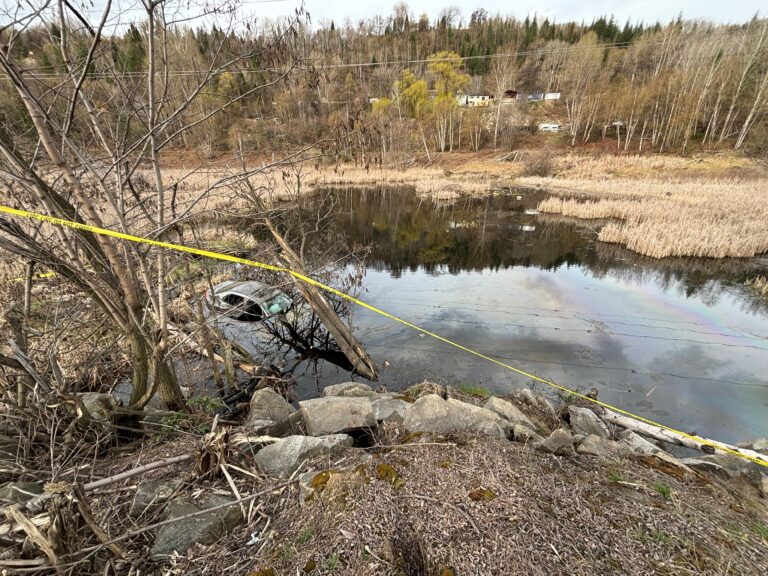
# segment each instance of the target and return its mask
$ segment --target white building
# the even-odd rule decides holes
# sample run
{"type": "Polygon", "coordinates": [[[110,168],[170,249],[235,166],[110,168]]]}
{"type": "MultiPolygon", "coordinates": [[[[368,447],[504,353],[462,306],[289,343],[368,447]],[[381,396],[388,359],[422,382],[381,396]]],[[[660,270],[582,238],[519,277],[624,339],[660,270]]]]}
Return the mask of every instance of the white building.
{"type": "Polygon", "coordinates": [[[456,96],[456,100],[459,106],[464,107],[486,107],[490,106],[494,99],[494,95],[471,95],[461,94],[456,96]]]}

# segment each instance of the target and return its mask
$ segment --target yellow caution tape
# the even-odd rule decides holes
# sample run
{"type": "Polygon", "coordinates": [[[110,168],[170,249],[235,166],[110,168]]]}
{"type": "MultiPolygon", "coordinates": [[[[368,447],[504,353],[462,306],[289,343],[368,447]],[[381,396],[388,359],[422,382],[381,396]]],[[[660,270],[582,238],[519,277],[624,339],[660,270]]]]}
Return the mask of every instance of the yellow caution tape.
{"type": "Polygon", "coordinates": [[[717,442],[684,432],[614,406],[530,373],[462,345],[416,325],[298,272],[284,267],[192,247],[145,238],[68,220],[0,205],[0,212],[20,217],[34,219],[52,224],[86,231],[97,234],[205,257],[288,274],[299,280],[354,303],[375,313],[411,328],[423,334],[470,354],[543,384],[642,422],[679,435],[693,441],[768,467],[768,462],[763,460],[727,447],[717,442]]]}
{"type": "MultiPolygon", "coordinates": [[[[32,276],[33,279],[38,279],[54,277],[57,273],[50,271],[43,273],[39,273],[32,276]]],[[[26,277],[19,277],[12,279],[15,282],[22,282],[26,281],[26,277]]]]}

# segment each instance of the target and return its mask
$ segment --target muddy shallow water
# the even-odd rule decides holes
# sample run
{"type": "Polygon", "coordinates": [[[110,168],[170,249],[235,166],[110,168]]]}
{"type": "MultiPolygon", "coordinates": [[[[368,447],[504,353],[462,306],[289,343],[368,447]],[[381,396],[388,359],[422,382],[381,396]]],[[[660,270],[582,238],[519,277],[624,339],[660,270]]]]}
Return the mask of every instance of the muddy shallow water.
{"type": "MultiPolygon", "coordinates": [[[[333,224],[351,245],[370,246],[360,299],[452,340],[530,372],[572,388],[598,388],[600,399],[671,426],[731,442],[768,434],[768,308],[741,287],[744,279],[768,270],[767,258],[740,260],[648,259],[596,240],[595,224],[535,214],[535,207],[545,193],[521,190],[487,198],[439,202],[417,197],[411,190],[335,190],[339,204],[333,224]]],[[[456,385],[479,385],[500,393],[529,384],[530,379],[458,350],[363,309],[355,309],[352,322],[357,334],[383,369],[381,381],[390,391],[426,379],[456,385]]],[[[299,378],[299,396],[314,396],[323,385],[347,380],[350,375],[328,363],[299,378]]]]}

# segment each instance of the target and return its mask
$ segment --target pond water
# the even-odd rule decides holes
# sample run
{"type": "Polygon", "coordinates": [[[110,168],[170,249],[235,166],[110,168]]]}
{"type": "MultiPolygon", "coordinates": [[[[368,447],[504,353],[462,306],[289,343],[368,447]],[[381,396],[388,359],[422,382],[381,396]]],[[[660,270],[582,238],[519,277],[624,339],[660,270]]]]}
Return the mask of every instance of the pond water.
{"type": "MultiPolygon", "coordinates": [[[[597,387],[600,399],[671,426],[731,442],[768,434],[768,308],[741,286],[745,278],[768,271],[768,259],[716,260],[677,259],[653,260],[596,240],[595,224],[536,214],[534,209],[544,193],[522,190],[499,196],[440,202],[418,197],[409,189],[334,191],[340,204],[333,224],[351,245],[370,246],[360,299],[440,335],[541,377],[584,391],[597,387]]],[[[352,323],[360,340],[383,369],[380,381],[391,391],[425,379],[453,385],[479,385],[500,393],[530,384],[530,379],[463,352],[360,308],[353,311],[352,323]]],[[[312,397],[323,385],[346,380],[348,373],[326,364],[316,377],[299,378],[299,395],[312,397]]]]}

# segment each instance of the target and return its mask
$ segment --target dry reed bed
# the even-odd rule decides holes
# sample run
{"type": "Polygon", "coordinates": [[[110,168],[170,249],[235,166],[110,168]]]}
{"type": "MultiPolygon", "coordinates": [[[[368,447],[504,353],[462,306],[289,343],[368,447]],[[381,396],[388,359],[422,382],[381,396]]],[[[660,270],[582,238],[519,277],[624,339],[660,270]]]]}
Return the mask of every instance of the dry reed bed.
{"type": "MultiPolygon", "coordinates": [[[[235,211],[249,206],[249,199],[255,192],[268,202],[294,198],[301,193],[312,192],[325,187],[350,186],[370,187],[375,186],[413,186],[418,194],[441,199],[455,198],[461,195],[487,193],[493,186],[496,178],[476,174],[466,175],[449,175],[441,168],[416,167],[403,170],[358,167],[350,165],[340,165],[333,168],[305,167],[298,169],[273,169],[251,175],[247,179],[242,176],[242,168],[232,168],[187,170],[176,168],[164,170],[164,174],[167,184],[176,185],[178,209],[182,211],[194,205],[193,211],[235,211]]],[[[151,176],[147,171],[145,178],[151,176]]]]}
{"type": "Polygon", "coordinates": [[[622,244],[633,251],[656,258],[672,256],[723,257],[749,257],[768,252],[768,182],[764,179],[743,180],[733,179],[635,179],[619,178],[601,181],[575,178],[551,178],[528,177],[517,180],[521,185],[545,188],[560,196],[541,201],[539,211],[587,219],[615,219],[623,221],[607,223],[599,233],[599,240],[622,244]]]}

